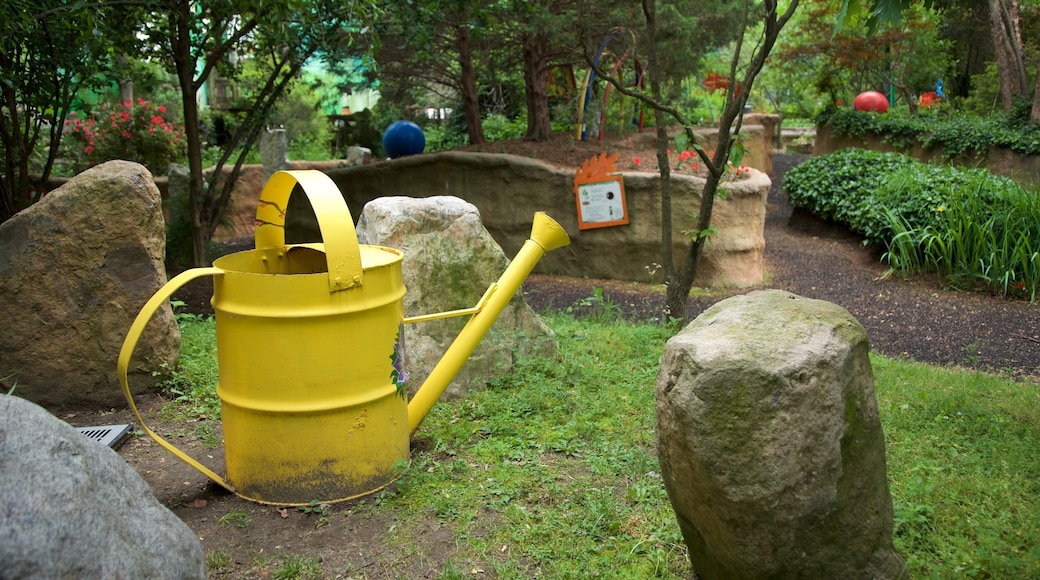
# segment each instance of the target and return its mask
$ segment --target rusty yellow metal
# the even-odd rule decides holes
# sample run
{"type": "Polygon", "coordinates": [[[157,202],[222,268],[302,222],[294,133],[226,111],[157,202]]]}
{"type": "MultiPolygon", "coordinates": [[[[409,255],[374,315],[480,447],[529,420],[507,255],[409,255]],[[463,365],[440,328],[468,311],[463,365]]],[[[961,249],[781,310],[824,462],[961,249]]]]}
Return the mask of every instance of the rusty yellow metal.
{"type": "Polygon", "coordinates": [[[358,244],[353,222],[340,192],[326,175],[316,171],[278,171],[263,188],[256,215],[256,249],[220,257],[211,268],[194,269],[175,277],[146,303],[130,328],[116,367],[125,395],[147,435],[206,476],[240,496],[261,503],[296,505],[341,501],[374,492],[394,480],[409,460],[409,437],[435,403],[544,252],[570,243],[565,231],[543,213],[536,214],[532,235],[496,284],[492,284],[474,308],[410,318],[408,322],[469,314],[470,320],[409,405],[405,400],[402,338],[404,287],[401,274],[402,254],[396,249],[358,244]],[[181,286],[201,276],[213,276],[219,375],[217,393],[220,397],[225,448],[226,480],[146,427],[130,392],[126,374],[135,346],[153,313],[181,286]],[[290,195],[297,186],[306,194],[318,220],[323,242],[287,246],[284,239],[285,212],[290,195]]]}

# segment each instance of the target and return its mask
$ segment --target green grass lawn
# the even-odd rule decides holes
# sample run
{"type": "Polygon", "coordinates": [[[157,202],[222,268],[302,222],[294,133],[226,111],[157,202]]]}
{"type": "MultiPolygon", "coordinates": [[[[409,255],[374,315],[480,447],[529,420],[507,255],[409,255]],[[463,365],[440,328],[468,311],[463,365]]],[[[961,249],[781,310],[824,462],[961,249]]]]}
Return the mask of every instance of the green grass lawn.
{"type": "MultiPolygon", "coordinates": [[[[350,507],[351,511],[391,510],[398,522],[388,540],[404,553],[433,525],[451,529],[456,544],[443,569],[443,577],[467,577],[478,568],[502,577],[689,577],[689,565],[679,529],[666,497],[655,452],[654,383],[660,355],[671,328],[620,323],[606,318],[579,321],[563,313],[546,316],[559,341],[560,360],[530,360],[514,373],[461,400],[437,405],[413,438],[412,465],[393,487],[350,507]]],[[[888,471],[896,517],[895,542],[915,578],[1040,578],[1040,466],[1040,387],[999,377],[872,356],[876,388],[887,441],[888,471]]],[[[184,319],[184,361],[174,383],[182,407],[215,411],[212,378],[215,373],[212,321],[184,319]]]]}

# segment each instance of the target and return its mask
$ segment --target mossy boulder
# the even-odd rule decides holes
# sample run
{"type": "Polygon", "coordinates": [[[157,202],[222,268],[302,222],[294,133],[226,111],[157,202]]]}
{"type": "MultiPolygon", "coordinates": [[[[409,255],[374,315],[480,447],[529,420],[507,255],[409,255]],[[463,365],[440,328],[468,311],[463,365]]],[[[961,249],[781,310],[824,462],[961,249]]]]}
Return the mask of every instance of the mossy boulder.
{"type": "Polygon", "coordinates": [[[759,291],[725,300],[708,309],[667,344],[657,379],[656,401],[659,455],[665,484],[684,536],[695,572],[704,578],[898,578],[906,574],[904,561],[892,545],[893,509],[886,477],[884,437],[879,417],[869,357],[869,343],[863,327],[841,306],[780,291],[759,291]]]}
{"type": "MultiPolygon", "coordinates": [[[[374,199],[363,208],[357,228],[360,243],[396,248],[403,252],[402,275],[406,290],[404,301],[405,316],[412,316],[459,310],[476,307],[487,290],[509,266],[509,259],[483,226],[480,214],[475,206],[451,195],[420,198],[396,196],[374,199]]],[[[524,357],[556,357],[556,339],[551,330],[517,292],[444,393],[447,399],[459,398],[470,390],[483,388],[492,380],[511,372],[516,362],[524,357]]],[[[465,325],[470,316],[461,316],[405,325],[404,338],[410,392],[415,393],[465,325]]]]}

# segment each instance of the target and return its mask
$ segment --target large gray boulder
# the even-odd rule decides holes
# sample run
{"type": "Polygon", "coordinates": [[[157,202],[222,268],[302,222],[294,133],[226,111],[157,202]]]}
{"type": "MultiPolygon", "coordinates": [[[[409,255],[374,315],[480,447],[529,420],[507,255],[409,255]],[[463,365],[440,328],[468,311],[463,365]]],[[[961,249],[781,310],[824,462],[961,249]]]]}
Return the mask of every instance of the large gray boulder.
{"type": "Polygon", "coordinates": [[[155,499],[146,483],[115,451],[85,436],[36,405],[14,396],[0,396],[0,514],[0,579],[43,578],[183,579],[206,578],[204,553],[192,530],[155,499]]]}
{"type": "Polygon", "coordinates": [[[659,457],[667,490],[689,550],[694,571],[705,579],[760,578],[899,578],[905,574],[904,561],[892,545],[893,510],[886,477],[884,438],[877,408],[865,330],[846,310],[833,304],[780,291],[760,291],[722,301],[707,310],[667,343],[657,378],[656,402],[659,457]]]}
{"type": "MultiPolygon", "coordinates": [[[[390,197],[373,200],[363,208],[357,228],[360,243],[395,248],[403,252],[402,274],[407,292],[404,299],[405,316],[411,316],[457,310],[476,306],[486,290],[507,268],[509,260],[481,223],[480,214],[473,205],[455,197],[437,196],[428,198],[390,197]]],[[[555,335],[517,292],[444,394],[447,399],[460,397],[472,389],[484,388],[489,381],[510,372],[518,358],[556,357],[555,335]]],[[[412,393],[421,385],[466,323],[469,317],[455,317],[405,326],[406,364],[412,393]]]]}
{"type": "MultiPolygon", "coordinates": [[[[115,161],[91,168],[0,225],[0,320],[4,320],[4,331],[0,335],[0,382],[6,390],[16,383],[18,395],[50,408],[108,408],[126,404],[114,372],[118,354],[128,329],[141,306],[166,280],[164,264],[165,234],[160,194],[149,172],[139,164],[115,161]]],[[[131,363],[131,386],[139,393],[155,383],[152,371],[176,364],[181,338],[170,306],[165,304],[149,324],[131,363]]]]}

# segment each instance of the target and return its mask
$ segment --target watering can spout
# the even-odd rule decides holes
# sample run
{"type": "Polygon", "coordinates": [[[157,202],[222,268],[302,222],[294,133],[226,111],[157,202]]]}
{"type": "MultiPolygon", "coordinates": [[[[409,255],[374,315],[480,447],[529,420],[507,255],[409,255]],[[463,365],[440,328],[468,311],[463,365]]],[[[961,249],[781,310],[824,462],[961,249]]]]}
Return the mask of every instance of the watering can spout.
{"type": "Polygon", "coordinates": [[[530,239],[539,245],[543,249],[543,253],[568,245],[571,242],[569,236],[561,226],[544,212],[537,212],[534,216],[534,220],[530,239]]]}
{"type": "Polygon", "coordinates": [[[570,244],[569,235],[557,222],[543,212],[537,212],[534,217],[531,235],[496,283],[489,288],[477,312],[472,316],[408,404],[408,418],[410,433],[414,432],[447,388],[450,383],[537,263],[547,252],[570,244]]]}

